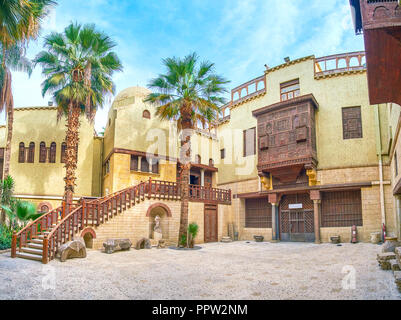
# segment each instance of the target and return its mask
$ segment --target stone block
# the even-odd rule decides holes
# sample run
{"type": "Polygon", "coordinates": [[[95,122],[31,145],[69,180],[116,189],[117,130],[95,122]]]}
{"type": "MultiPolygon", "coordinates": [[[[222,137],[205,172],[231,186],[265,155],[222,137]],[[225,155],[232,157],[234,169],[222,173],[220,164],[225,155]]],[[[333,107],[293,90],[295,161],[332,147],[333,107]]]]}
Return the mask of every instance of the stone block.
{"type": "Polygon", "coordinates": [[[395,260],[396,258],[395,254],[390,252],[386,252],[388,253],[381,253],[377,255],[377,260],[382,270],[391,270],[392,266],[391,265],[391,260],[395,260]]]}
{"type": "Polygon", "coordinates": [[[401,271],[400,267],[396,259],[391,259],[393,260],[389,260],[389,261],[391,268],[392,271],[401,271]]]}
{"type": "Polygon", "coordinates": [[[395,251],[396,259],[399,265],[401,266],[401,247],[397,247],[396,249],[395,247],[395,251]]]}
{"type": "Polygon", "coordinates": [[[137,250],[144,249],[151,249],[152,247],[150,240],[146,238],[143,238],[138,241],[137,242],[135,247],[137,250]]]}
{"type": "Polygon", "coordinates": [[[58,256],[60,257],[60,261],[64,263],[67,259],[76,258],[86,258],[86,248],[84,240],[82,238],[78,238],[78,239],[68,242],[60,246],[58,250],[58,256]]]}
{"type": "Polygon", "coordinates": [[[385,243],[383,244],[382,251],[383,253],[388,252],[395,252],[395,248],[399,247],[401,246],[401,242],[398,241],[394,238],[390,238],[392,239],[386,239],[385,243]]]}
{"type": "Polygon", "coordinates": [[[107,241],[103,243],[104,248],[106,253],[110,254],[116,251],[124,250],[128,250],[131,248],[132,244],[132,242],[128,239],[108,239],[107,241]]]}
{"type": "Polygon", "coordinates": [[[394,272],[395,282],[397,286],[399,291],[401,292],[401,271],[396,271],[394,272]]]}

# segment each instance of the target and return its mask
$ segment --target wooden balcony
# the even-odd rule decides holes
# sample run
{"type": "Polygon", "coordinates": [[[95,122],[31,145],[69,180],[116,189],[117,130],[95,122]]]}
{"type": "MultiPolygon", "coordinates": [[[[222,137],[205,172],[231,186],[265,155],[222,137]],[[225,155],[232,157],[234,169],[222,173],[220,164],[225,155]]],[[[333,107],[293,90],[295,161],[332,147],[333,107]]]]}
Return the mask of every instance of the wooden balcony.
{"type": "Polygon", "coordinates": [[[365,52],[361,51],[359,52],[355,52],[349,53],[339,54],[318,58],[315,59],[315,78],[321,78],[344,74],[348,73],[364,71],[366,70],[366,65],[365,52]]]}
{"type": "Polygon", "coordinates": [[[370,105],[393,102],[401,104],[401,64],[397,58],[401,55],[401,5],[399,0],[350,0],[351,10],[354,22],[355,31],[358,35],[363,32],[365,44],[370,105]]]}
{"type": "Polygon", "coordinates": [[[189,185],[189,193],[190,201],[201,202],[215,204],[231,204],[231,190],[220,189],[200,186],[198,185],[189,185]]]}

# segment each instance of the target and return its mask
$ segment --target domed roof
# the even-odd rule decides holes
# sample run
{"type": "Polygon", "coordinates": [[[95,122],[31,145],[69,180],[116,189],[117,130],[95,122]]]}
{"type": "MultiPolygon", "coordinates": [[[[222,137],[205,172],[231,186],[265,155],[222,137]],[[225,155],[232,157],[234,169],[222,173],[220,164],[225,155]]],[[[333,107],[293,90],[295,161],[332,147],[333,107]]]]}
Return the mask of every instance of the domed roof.
{"type": "Polygon", "coordinates": [[[152,92],[148,89],[143,87],[136,86],[134,86],[125,89],[118,93],[118,94],[114,100],[115,102],[119,101],[124,100],[131,97],[144,97],[151,93],[152,92]]]}

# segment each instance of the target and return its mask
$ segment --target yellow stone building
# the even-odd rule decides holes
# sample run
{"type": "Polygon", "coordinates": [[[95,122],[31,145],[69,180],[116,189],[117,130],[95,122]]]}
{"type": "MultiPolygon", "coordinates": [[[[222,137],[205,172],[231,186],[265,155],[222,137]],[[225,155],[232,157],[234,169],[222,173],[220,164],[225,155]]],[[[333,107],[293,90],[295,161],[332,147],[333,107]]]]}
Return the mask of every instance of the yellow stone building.
{"type": "MultiPolygon", "coordinates": [[[[395,201],[392,195],[392,174],[396,169],[390,159],[394,153],[401,154],[401,142],[395,140],[399,127],[400,106],[387,104],[371,106],[369,101],[364,51],[321,58],[309,56],[266,69],[263,75],[232,90],[231,101],[222,108],[218,124],[211,130],[196,130],[192,138],[192,159],[189,215],[191,222],[197,222],[200,227],[197,243],[219,241],[225,236],[249,241],[258,234],[268,241],[304,241],[329,242],[331,236],[340,236],[343,242],[351,242],[351,227],[356,225],[358,241],[368,242],[372,232],[381,232],[384,224],[388,234],[398,234],[400,222],[397,217],[395,201]],[[231,189],[231,201],[217,201],[217,195],[231,189]]],[[[96,136],[93,126],[82,117],[78,155],[76,198],[106,196],[150,179],[176,183],[178,175],[179,136],[175,124],[157,119],[154,106],[144,103],[143,98],[151,92],[145,88],[133,87],[124,90],[117,95],[109,112],[104,137],[96,136]]],[[[65,119],[57,122],[56,107],[32,107],[16,109],[13,137],[10,174],[15,178],[17,197],[33,201],[41,207],[47,206],[51,209],[60,205],[64,188],[62,154],[65,131],[65,119]]],[[[156,214],[162,217],[163,232],[169,241],[177,241],[179,224],[179,201],[148,199],[141,204],[91,231],[94,248],[100,248],[104,240],[111,237],[126,237],[136,240],[151,237],[153,220],[156,214]]],[[[0,127],[0,147],[5,147],[6,127],[0,127]]]]}

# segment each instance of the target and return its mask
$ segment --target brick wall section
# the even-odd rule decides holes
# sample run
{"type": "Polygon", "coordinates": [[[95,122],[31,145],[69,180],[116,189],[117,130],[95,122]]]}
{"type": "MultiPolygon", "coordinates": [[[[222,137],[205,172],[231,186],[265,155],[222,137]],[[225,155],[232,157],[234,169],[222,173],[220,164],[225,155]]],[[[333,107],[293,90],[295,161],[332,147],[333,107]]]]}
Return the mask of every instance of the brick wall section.
{"type": "MultiPolygon", "coordinates": [[[[378,184],[379,176],[379,169],[376,165],[369,167],[365,167],[334,169],[318,170],[318,179],[321,185],[364,182],[373,182],[374,186],[361,189],[362,206],[363,226],[358,228],[358,240],[364,242],[370,241],[370,233],[381,231],[380,189],[378,184]]],[[[225,217],[227,222],[234,222],[236,227],[239,231],[239,240],[253,240],[253,235],[263,235],[267,241],[271,241],[271,229],[264,229],[244,228],[245,222],[245,201],[242,199],[233,199],[232,204],[225,209],[225,217]]],[[[387,234],[396,233],[396,218],[394,214],[394,206],[391,187],[389,184],[384,184],[384,191],[386,218],[387,234]]],[[[232,189],[233,194],[256,192],[259,190],[259,181],[256,179],[241,182],[231,183],[218,186],[221,188],[232,189]]],[[[350,242],[351,238],[351,227],[345,227],[341,228],[321,228],[321,238],[322,242],[330,242],[330,236],[336,235],[340,235],[343,242],[350,242]]],[[[390,171],[388,166],[383,167],[385,181],[390,180],[390,171]]]]}
{"type": "MultiPolygon", "coordinates": [[[[133,245],[142,238],[150,238],[151,220],[151,218],[146,216],[147,211],[150,206],[156,203],[160,203],[160,201],[152,200],[146,200],[117,215],[104,224],[94,228],[97,237],[94,239],[93,248],[96,249],[101,249],[103,246],[103,242],[111,238],[128,238],[132,241],[133,245]]],[[[180,217],[180,201],[161,201],[170,208],[172,217],[162,217],[168,219],[168,223],[169,233],[166,240],[170,242],[176,243],[178,238],[178,233],[180,217]]]]}

